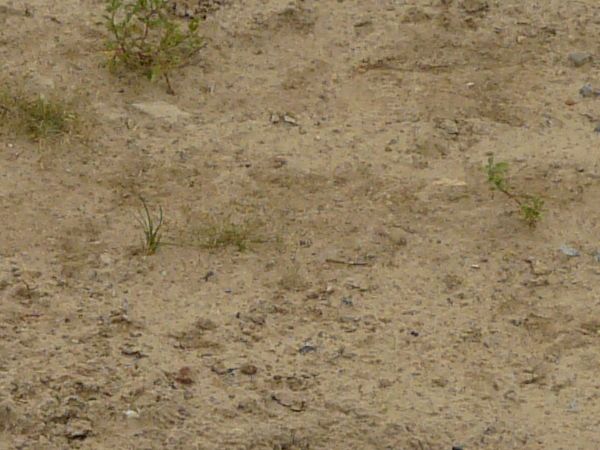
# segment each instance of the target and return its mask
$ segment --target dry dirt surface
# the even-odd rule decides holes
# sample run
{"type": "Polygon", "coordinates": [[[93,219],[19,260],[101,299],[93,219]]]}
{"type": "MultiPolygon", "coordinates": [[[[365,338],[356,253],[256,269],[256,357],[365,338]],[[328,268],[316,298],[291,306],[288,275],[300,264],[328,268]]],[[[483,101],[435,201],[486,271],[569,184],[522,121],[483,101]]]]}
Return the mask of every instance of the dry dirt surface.
{"type": "Polygon", "coordinates": [[[176,2],[177,21],[199,14],[207,45],[191,63],[170,77],[177,95],[168,95],[164,86],[133,75],[115,76],[106,69],[103,0],[4,0],[0,10],[0,61],[3,79],[36,93],[57,93],[73,99],[91,122],[86,139],[40,146],[6,129],[0,136],[0,449],[273,449],[436,449],[599,449],[600,445],[600,155],[600,98],[578,92],[587,83],[600,88],[600,6],[597,0],[243,0],[176,2]],[[525,225],[510,199],[490,191],[483,167],[491,153],[509,164],[513,189],[543,196],[544,216],[534,230],[525,225]],[[142,230],[136,220],[142,194],[154,211],[163,206],[165,243],[152,257],[141,253],[142,230]],[[574,52],[589,52],[590,58],[568,58],[574,52]]]}

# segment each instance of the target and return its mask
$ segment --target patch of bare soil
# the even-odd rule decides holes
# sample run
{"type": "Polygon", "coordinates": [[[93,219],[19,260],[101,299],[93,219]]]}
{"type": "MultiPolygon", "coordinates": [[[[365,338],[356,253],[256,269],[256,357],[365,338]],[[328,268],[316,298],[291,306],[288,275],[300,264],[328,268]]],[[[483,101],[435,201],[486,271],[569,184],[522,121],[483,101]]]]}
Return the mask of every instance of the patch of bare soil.
{"type": "Polygon", "coordinates": [[[600,449],[600,260],[600,169],[598,162],[600,99],[578,93],[586,83],[600,88],[600,7],[596,1],[376,0],[269,0],[172,2],[179,16],[200,15],[207,44],[195,61],[170,77],[177,95],[136,76],[112,76],[105,67],[102,0],[36,0],[0,5],[0,58],[4,78],[36,93],[68,93],[92,119],[87,138],[41,147],[5,129],[0,138],[0,449],[449,449],[600,449]],[[490,192],[483,168],[490,154],[510,165],[510,180],[515,189],[543,196],[546,212],[535,230],[523,223],[510,200],[490,192]],[[140,252],[139,194],[165,213],[164,244],[152,257],[140,252]],[[589,58],[570,57],[575,52],[588,52],[589,58]]]}

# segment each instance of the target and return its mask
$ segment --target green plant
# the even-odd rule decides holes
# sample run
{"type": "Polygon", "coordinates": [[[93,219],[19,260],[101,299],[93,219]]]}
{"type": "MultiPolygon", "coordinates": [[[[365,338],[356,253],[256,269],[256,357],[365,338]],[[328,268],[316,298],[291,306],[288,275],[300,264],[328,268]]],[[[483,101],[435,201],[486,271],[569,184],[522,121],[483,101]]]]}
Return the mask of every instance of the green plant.
{"type": "Polygon", "coordinates": [[[67,102],[56,97],[48,98],[42,94],[34,95],[29,95],[14,87],[5,87],[0,90],[0,119],[3,125],[14,131],[24,134],[37,143],[61,139],[73,133],[79,126],[78,116],[67,102]]]}
{"type": "Polygon", "coordinates": [[[143,248],[146,255],[150,255],[155,254],[161,244],[162,235],[161,234],[161,228],[163,224],[163,212],[162,207],[159,206],[159,213],[154,219],[145,200],[141,196],[140,199],[143,205],[143,211],[139,213],[138,222],[142,227],[143,233],[143,248]]]}
{"type": "Polygon", "coordinates": [[[507,175],[509,167],[507,162],[495,162],[494,157],[490,156],[487,164],[485,168],[488,178],[488,182],[493,190],[497,190],[503,193],[510,199],[517,204],[522,217],[530,227],[535,227],[541,218],[544,207],[544,201],[540,197],[528,194],[520,195],[515,193],[508,183],[507,179],[507,175]]]}
{"type": "Polygon", "coordinates": [[[299,291],[307,287],[309,283],[307,281],[303,275],[301,269],[300,265],[297,263],[293,263],[286,267],[285,267],[281,277],[278,282],[278,286],[286,290],[291,291],[299,291]]]}
{"type": "Polygon", "coordinates": [[[195,241],[201,248],[213,249],[231,247],[235,247],[238,251],[242,252],[247,250],[250,244],[255,243],[264,242],[256,236],[256,230],[257,226],[248,222],[236,223],[229,220],[221,221],[214,220],[209,224],[198,228],[195,232],[195,241]]]}
{"type": "Polygon", "coordinates": [[[174,92],[169,77],[170,71],[181,66],[203,47],[203,41],[198,33],[199,21],[194,19],[189,22],[186,30],[182,30],[178,24],[169,16],[170,3],[166,0],[104,0],[107,2],[105,19],[107,27],[111,35],[107,43],[110,54],[109,66],[113,71],[120,66],[142,73],[152,81],[161,77],[165,80],[169,94],[174,92]]]}

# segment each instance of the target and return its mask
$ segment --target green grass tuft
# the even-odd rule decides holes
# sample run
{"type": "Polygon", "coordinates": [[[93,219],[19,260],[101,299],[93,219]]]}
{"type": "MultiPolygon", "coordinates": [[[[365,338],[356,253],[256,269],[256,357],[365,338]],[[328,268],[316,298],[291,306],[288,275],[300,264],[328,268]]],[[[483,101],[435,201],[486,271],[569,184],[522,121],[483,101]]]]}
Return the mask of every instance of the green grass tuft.
{"type": "Polygon", "coordinates": [[[211,249],[218,249],[232,247],[241,252],[248,250],[251,244],[265,242],[257,236],[257,231],[260,225],[248,222],[236,223],[227,219],[228,220],[220,221],[213,220],[212,223],[197,228],[194,233],[194,240],[196,244],[202,248],[211,249]]]}
{"type": "Polygon", "coordinates": [[[165,80],[169,94],[175,94],[169,76],[171,71],[189,62],[190,58],[200,50],[204,45],[203,39],[199,36],[199,20],[191,20],[183,31],[178,23],[170,16],[170,3],[165,0],[106,0],[106,13],[105,18],[110,37],[107,42],[107,48],[110,54],[109,68],[113,71],[121,67],[143,74],[151,81],[161,78],[165,80]]]}
{"type": "Polygon", "coordinates": [[[544,201],[540,197],[528,194],[520,195],[515,193],[508,183],[507,177],[509,166],[507,162],[495,162],[494,157],[491,155],[485,168],[489,183],[492,189],[501,192],[515,203],[518,207],[524,221],[532,228],[536,226],[541,219],[544,207],[544,201]]]}
{"type": "Polygon", "coordinates": [[[47,97],[41,94],[35,95],[29,95],[15,88],[3,87],[0,91],[0,118],[3,127],[19,134],[27,136],[30,140],[40,143],[61,140],[75,133],[78,129],[80,124],[78,115],[68,102],[55,97],[47,97]]]}
{"type": "Polygon", "coordinates": [[[140,199],[143,205],[143,210],[138,217],[138,223],[141,225],[143,233],[143,250],[146,255],[151,255],[155,254],[161,244],[162,237],[161,230],[163,223],[163,212],[162,207],[159,206],[159,214],[153,217],[145,200],[140,197],[140,199]]]}

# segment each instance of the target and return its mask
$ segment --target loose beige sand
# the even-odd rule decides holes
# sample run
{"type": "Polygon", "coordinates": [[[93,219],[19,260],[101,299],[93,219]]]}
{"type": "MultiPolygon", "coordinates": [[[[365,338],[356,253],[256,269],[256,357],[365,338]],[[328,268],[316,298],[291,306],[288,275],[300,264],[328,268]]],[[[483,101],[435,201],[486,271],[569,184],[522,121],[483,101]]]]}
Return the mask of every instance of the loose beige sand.
{"type": "Polygon", "coordinates": [[[600,449],[600,263],[593,255],[600,247],[600,135],[593,130],[600,118],[600,99],[580,97],[579,90],[587,82],[600,88],[600,6],[596,0],[403,0],[234,0],[214,2],[201,29],[209,44],[190,65],[171,75],[176,96],[167,95],[164,84],[111,75],[104,66],[103,2],[99,0],[5,0],[0,8],[0,59],[3,77],[33,92],[61,92],[74,99],[93,124],[86,143],[76,139],[43,148],[7,131],[0,138],[0,449],[271,449],[466,449],[600,449]],[[205,225],[251,224],[249,249],[164,245],[153,257],[140,255],[139,194],[165,210],[165,241],[183,244],[205,225]],[[510,164],[511,183],[519,191],[543,195],[546,213],[536,230],[526,227],[509,200],[489,191],[483,167],[490,153],[510,164]],[[589,52],[597,59],[575,68],[567,56],[573,52],[589,52]],[[559,250],[565,244],[581,252],[570,258],[559,250]]]}

